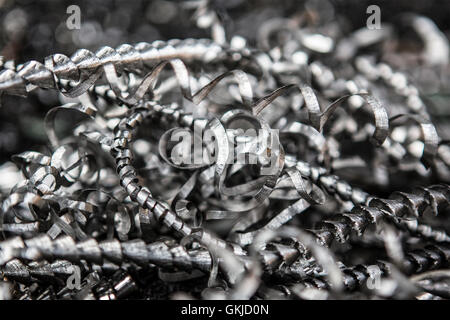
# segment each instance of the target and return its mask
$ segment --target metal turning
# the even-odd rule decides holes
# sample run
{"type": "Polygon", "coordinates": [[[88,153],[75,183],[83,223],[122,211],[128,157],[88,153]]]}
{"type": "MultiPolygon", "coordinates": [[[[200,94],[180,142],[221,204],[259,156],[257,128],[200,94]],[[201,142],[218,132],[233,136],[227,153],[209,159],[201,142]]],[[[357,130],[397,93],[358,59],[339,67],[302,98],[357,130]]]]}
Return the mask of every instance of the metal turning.
{"type": "MultiPolygon", "coordinates": [[[[343,4],[325,1],[262,1],[253,7],[240,0],[221,5],[214,1],[138,1],[125,10],[136,13],[136,20],[123,18],[122,7],[114,2],[92,7],[78,30],[52,20],[42,23],[27,37],[25,29],[33,24],[33,14],[45,16],[46,2],[0,8],[5,27],[0,33],[9,41],[2,52],[0,71],[0,148],[2,155],[0,170],[0,299],[169,299],[173,298],[204,299],[443,299],[450,298],[450,116],[448,112],[449,40],[430,18],[412,13],[401,21],[385,21],[379,27],[366,25],[352,29],[351,10],[360,10],[364,2],[349,9],[343,4]],[[55,28],[56,46],[74,54],[41,54],[43,36],[55,28]],[[96,22],[96,10],[108,12],[106,21],[96,22]],[[30,41],[30,45],[20,50],[19,41],[30,41]],[[28,61],[28,49],[37,59],[28,61]]],[[[66,14],[63,4],[52,2],[52,12],[66,14]]]]}

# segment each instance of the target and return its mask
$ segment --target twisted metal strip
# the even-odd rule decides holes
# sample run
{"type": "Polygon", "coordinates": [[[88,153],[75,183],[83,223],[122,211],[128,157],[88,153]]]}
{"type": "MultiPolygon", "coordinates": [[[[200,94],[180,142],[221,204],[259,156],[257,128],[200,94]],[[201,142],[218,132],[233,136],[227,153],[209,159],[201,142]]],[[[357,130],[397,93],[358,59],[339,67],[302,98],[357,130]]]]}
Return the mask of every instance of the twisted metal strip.
{"type": "Polygon", "coordinates": [[[358,56],[355,60],[355,68],[371,80],[381,80],[389,86],[396,90],[395,92],[406,99],[406,105],[409,110],[413,112],[421,115],[427,119],[430,119],[430,115],[425,104],[420,96],[420,92],[418,88],[411,83],[406,75],[399,71],[393,69],[387,64],[382,62],[376,63],[368,57],[362,56],[358,56]]]}
{"type": "MultiPolygon", "coordinates": [[[[407,275],[417,274],[431,270],[448,267],[450,260],[450,250],[447,246],[433,245],[425,248],[411,251],[405,253],[405,259],[403,263],[404,270],[407,275]]],[[[378,261],[374,264],[370,265],[363,264],[351,267],[346,267],[342,269],[344,279],[343,283],[346,290],[351,291],[357,290],[367,283],[368,280],[378,276],[387,276],[391,273],[389,266],[386,262],[378,261]],[[381,272],[376,275],[373,274],[374,266],[381,272]]],[[[309,278],[295,282],[309,287],[313,287],[321,289],[330,289],[330,284],[323,276],[313,278],[309,278]]],[[[294,275],[300,272],[293,268],[289,268],[288,274],[294,275]]]]}
{"type": "MultiPolygon", "coordinates": [[[[367,206],[359,205],[355,207],[348,213],[337,213],[328,219],[320,221],[315,229],[309,230],[317,239],[322,245],[329,247],[334,240],[342,243],[348,240],[351,233],[356,232],[357,235],[361,235],[368,226],[373,224],[377,225],[383,218],[388,218],[394,222],[403,219],[408,215],[416,215],[420,216],[426,208],[431,208],[436,212],[445,208],[450,202],[450,189],[448,185],[438,185],[419,189],[414,193],[401,193],[405,196],[401,199],[391,199],[371,198],[367,206]]],[[[235,234],[233,240],[242,245],[248,244],[259,230],[245,233],[235,234]]],[[[435,235],[438,239],[441,235],[432,234],[432,239],[435,235]]],[[[447,238],[442,239],[447,241],[447,238]]]]}
{"type": "MultiPolygon", "coordinates": [[[[187,250],[181,245],[159,241],[148,244],[138,239],[132,241],[122,242],[113,240],[98,242],[94,239],[87,240],[75,243],[71,237],[64,236],[52,241],[48,236],[41,236],[30,239],[24,240],[18,238],[11,239],[8,243],[1,243],[2,250],[11,252],[10,257],[3,256],[0,265],[9,260],[2,269],[3,275],[21,282],[28,282],[33,277],[52,277],[56,274],[67,277],[73,274],[71,262],[79,264],[82,259],[101,266],[104,261],[110,261],[126,268],[124,261],[128,260],[143,266],[153,264],[165,268],[178,268],[182,270],[190,271],[194,268],[207,272],[211,270],[212,260],[209,252],[203,248],[187,250]],[[51,263],[40,264],[34,267],[28,267],[19,260],[30,261],[62,259],[51,263]],[[7,246],[14,243],[14,249],[7,246]],[[21,246],[17,247],[20,241],[21,246]]],[[[306,277],[304,268],[299,269],[295,264],[291,264],[300,254],[299,250],[283,245],[274,243],[269,245],[272,250],[260,250],[259,255],[264,265],[266,270],[274,270],[282,261],[289,264],[283,268],[285,274],[299,277],[305,280],[298,282],[308,287],[312,285],[318,288],[329,289],[329,284],[324,277],[306,277]]],[[[406,253],[403,268],[406,274],[410,275],[449,266],[450,258],[450,250],[447,246],[434,245],[406,253]]],[[[373,276],[371,266],[365,265],[341,268],[344,277],[343,282],[345,289],[352,291],[357,289],[373,276]]],[[[389,275],[389,267],[384,261],[378,261],[375,265],[381,272],[380,276],[389,275]]]]}
{"type": "MultiPolygon", "coordinates": [[[[71,237],[63,236],[53,241],[46,235],[22,241],[20,238],[14,238],[4,241],[1,245],[2,258],[0,264],[3,264],[15,258],[34,260],[41,258],[64,259],[69,261],[78,262],[82,259],[99,264],[105,259],[120,264],[125,258],[142,265],[152,263],[166,267],[178,267],[189,270],[194,267],[207,271],[212,265],[211,257],[206,250],[187,251],[181,246],[170,248],[164,242],[146,245],[144,241],[138,239],[121,243],[117,240],[98,242],[93,239],[75,243],[71,237]]],[[[357,207],[350,213],[336,215],[333,220],[323,221],[318,229],[310,230],[320,242],[328,246],[334,238],[343,243],[347,239],[351,231],[361,234],[368,225],[377,222],[387,213],[391,216],[402,217],[406,210],[410,210],[409,205],[398,200],[375,199],[370,202],[368,207],[357,207]]],[[[434,268],[448,263],[450,253],[446,247],[434,246],[421,251],[408,253],[409,263],[404,265],[408,273],[420,272],[428,268],[434,268]]],[[[450,203],[448,199],[449,186],[433,186],[429,188],[422,188],[423,194],[414,197],[418,214],[430,205],[427,196],[431,198],[437,209],[441,209],[450,203]]],[[[300,255],[296,249],[277,245],[278,255],[271,252],[261,251],[262,261],[269,267],[279,265],[279,257],[283,256],[283,261],[293,260],[300,255]]],[[[361,267],[356,267],[343,272],[354,278],[346,278],[345,285],[350,288],[355,285],[355,280],[367,278],[368,272],[360,271],[361,267]]],[[[320,286],[322,280],[313,280],[320,286]]],[[[12,265],[17,269],[17,264],[12,265]]]]}
{"type": "Polygon", "coordinates": [[[151,111],[142,109],[135,112],[130,116],[120,121],[116,128],[116,133],[111,149],[111,153],[115,158],[117,165],[117,172],[119,176],[121,185],[128,194],[132,200],[137,202],[142,207],[149,210],[149,213],[153,214],[156,220],[183,236],[196,236],[202,243],[223,248],[229,248],[236,254],[241,255],[244,253],[240,247],[217,238],[207,231],[202,229],[195,230],[189,226],[175,213],[166,205],[152,197],[150,190],[139,185],[135,170],[132,165],[132,153],[129,147],[133,134],[144,119],[151,111]]]}
{"type": "MultiPolygon", "coordinates": [[[[358,188],[353,187],[348,183],[337,176],[329,173],[327,169],[319,166],[313,166],[305,161],[299,160],[294,156],[286,155],[285,160],[286,167],[294,167],[298,169],[303,176],[309,179],[313,182],[324,187],[330,194],[338,194],[340,198],[346,201],[349,200],[355,204],[365,204],[369,198],[369,194],[358,188]]],[[[194,118],[192,114],[187,112],[183,112],[178,106],[170,107],[165,107],[148,103],[141,105],[146,108],[151,108],[155,115],[161,119],[163,124],[166,121],[173,122],[182,127],[187,127],[191,129],[195,128],[205,128],[208,119],[200,117],[194,118]]]]}
{"type": "Polygon", "coordinates": [[[28,92],[36,88],[56,89],[60,80],[80,81],[76,88],[71,89],[70,95],[77,96],[88,90],[103,73],[103,67],[108,64],[113,64],[118,71],[127,70],[139,72],[143,69],[145,65],[176,58],[180,58],[187,61],[198,60],[208,63],[223,57],[224,51],[221,46],[209,39],[192,39],[180,40],[174,39],[166,42],[160,41],[149,43],[142,42],[133,46],[124,44],[115,49],[108,47],[102,47],[94,53],[85,49],[81,49],[75,52],[70,58],[61,54],[56,54],[46,58],[45,65],[37,61],[31,61],[19,66],[15,70],[7,69],[0,71],[0,91],[10,94],[26,96],[28,92]]]}
{"type": "MultiPolygon", "coordinates": [[[[101,267],[105,262],[112,263],[118,266],[126,266],[126,261],[130,261],[141,266],[146,266],[153,264],[163,268],[175,268],[187,271],[195,269],[210,273],[213,263],[212,256],[207,249],[201,248],[187,249],[183,246],[172,241],[157,241],[146,244],[143,240],[138,239],[127,241],[120,241],[116,239],[99,242],[92,238],[77,242],[75,242],[72,237],[65,235],[53,240],[46,234],[27,239],[15,237],[0,243],[1,252],[0,259],[0,265],[4,265],[2,271],[5,276],[19,276],[23,279],[27,279],[35,272],[41,273],[45,271],[49,273],[72,274],[65,269],[60,269],[68,262],[78,264],[83,260],[101,267]],[[40,264],[36,270],[23,265],[20,261],[41,261],[43,260],[56,261],[52,263],[40,264]],[[28,270],[27,276],[20,274],[28,270]],[[61,259],[66,262],[57,262],[61,259]]],[[[281,263],[290,264],[297,260],[302,254],[299,248],[291,247],[277,243],[269,243],[266,249],[258,252],[260,260],[266,270],[275,270],[281,263]]],[[[245,256],[241,256],[244,262],[249,261],[245,256]]]]}
{"type": "Polygon", "coordinates": [[[333,215],[331,219],[320,222],[318,229],[310,230],[325,245],[329,246],[334,239],[340,242],[345,242],[353,231],[360,235],[364,231],[366,227],[372,224],[376,224],[382,219],[387,217],[393,220],[401,219],[408,215],[422,215],[426,208],[431,208],[434,210],[441,210],[448,206],[450,202],[450,189],[448,185],[437,185],[419,189],[413,193],[404,193],[408,198],[396,199],[391,199],[371,198],[367,206],[360,205],[355,207],[348,213],[333,215]]]}
{"type": "MultiPolygon", "coordinates": [[[[436,191],[436,187],[417,192],[419,200],[413,199],[413,194],[398,198],[390,199],[369,198],[363,191],[360,195],[355,195],[350,185],[345,186],[345,181],[330,178],[329,185],[333,185],[337,190],[332,191],[355,202],[364,198],[364,204],[369,200],[369,205],[363,208],[358,206],[352,213],[339,215],[334,219],[323,221],[321,226],[312,232],[316,234],[320,240],[328,239],[325,233],[332,233],[330,242],[335,239],[346,239],[351,231],[345,231],[351,228],[350,224],[362,232],[366,229],[366,224],[375,223],[380,216],[403,217],[410,213],[420,216],[423,208],[432,206],[436,213],[440,204],[446,205],[448,201],[448,186],[436,191]],[[347,215],[353,215],[350,219],[347,215]],[[439,198],[438,202],[434,198],[439,198]]],[[[148,209],[168,226],[180,231],[182,235],[191,235],[196,232],[183,224],[179,218],[162,203],[158,202],[152,198],[150,191],[138,185],[135,172],[131,165],[131,152],[127,147],[135,127],[128,122],[130,117],[117,127],[112,152],[116,158],[118,173],[121,179],[121,184],[133,200],[148,209]]],[[[93,68],[97,62],[95,55],[81,50],[72,57],[76,70],[72,67],[67,57],[52,57],[47,60],[47,65],[55,77],[58,62],[63,61],[65,75],[61,76],[52,84],[67,95],[78,95],[86,91],[101,75],[101,68],[93,68]],[[70,80],[82,82],[71,90],[67,91],[59,85],[59,80],[66,78],[70,80]]],[[[417,220],[410,220],[414,223],[409,228],[414,232],[421,234],[426,237],[447,241],[448,237],[445,233],[440,234],[419,224],[417,220]]],[[[138,73],[144,69],[144,65],[133,65],[133,58],[130,63],[125,69],[138,73]]],[[[324,173],[311,172],[310,175],[319,180],[325,176],[325,180],[329,173],[325,170],[324,173]]],[[[141,262],[140,257],[139,253],[128,253],[127,258],[134,261],[141,262]]],[[[198,119],[183,115],[184,122],[192,124],[198,119]]],[[[11,93],[16,89],[20,91],[21,85],[17,79],[17,87],[7,87],[6,91],[11,93]]],[[[25,249],[18,255],[32,257],[32,251],[25,249]]],[[[29,77],[26,90],[32,90],[34,86],[29,77]]],[[[226,246],[227,242],[214,239],[220,246],[226,246]]],[[[59,251],[51,249],[51,253],[57,256],[59,251]]],[[[45,166],[39,174],[47,173],[45,166]]],[[[127,249],[121,247],[122,257],[127,249]]],[[[141,244],[135,246],[135,250],[140,250],[141,244]]],[[[234,250],[242,250],[236,246],[234,250]]],[[[188,262],[190,258],[182,258],[188,262]]],[[[133,116],[140,117],[136,112],[133,116]]],[[[120,71],[120,64],[116,69],[120,71]]],[[[118,94],[116,98],[122,98],[118,94]]],[[[40,176],[35,182],[39,182],[40,176]]],[[[172,255],[171,260],[176,259],[172,255]]],[[[310,172],[315,170],[309,168],[310,172]]],[[[404,220],[398,223],[403,224],[404,220]]],[[[168,59],[174,57],[164,57],[168,59]]],[[[135,119],[133,121],[140,122],[135,119]]]]}
{"type": "MultiPolygon", "coordinates": [[[[352,201],[354,205],[365,204],[369,198],[369,194],[358,188],[353,187],[347,182],[338,176],[330,174],[327,169],[319,166],[314,166],[305,161],[298,160],[295,156],[286,155],[285,160],[286,167],[294,167],[298,169],[302,175],[317,184],[323,187],[331,194],[337,194],[343,201],[352,201]]],[[[181,108],[177,106],[165,107],[158,105],[153,105],[150,103],[145,103],[141,105],[147,108],[151,108],[155,115],[160,119],[162,123],[168,122],[171,123],[173,122],[182,127],[187,127],[191,129],[195,127],[204,129],[208,120],[207,118],[198,117],[194,118],[192,114],[187,112],[183,112],[181,108]]]]}
{"type": "MultiPolygon", "coordinates": [[[[335,175],[330,174],[325,168],[317,166],[312,166],[307,162],[298,160],[293,156],[286,156],[286,168],[293,167],[300,171],[302,176],[308,178],[313,182],[323,187],[331,194],[337,194],[343,201],[350,201],[355,205],[366,204],[371,198],[369,194],[358,188],[352,187],[349,183],[335,175]]],[[[425,239],[433,240],[439,242],[450,242],[450,237],[444,231],[436,230],[425,224],[420,223],[417,219],[417,210],[410,208],[415,215],[408,221],[400,220],[396,223],[406,230],[425,239]]],[[[178,107],[170,108],[164,108],[158,105],[152,107],[152,110],[162,119],[176,123],[181,126],[187,126],[191,129],[195,127],[204,128],[207,121],[205,118],[196,118],[191,121],[191,114],[180,111],[178,107]]],[[[406,194],[404,195],[409,204],[411,201],[406,194]]]]}

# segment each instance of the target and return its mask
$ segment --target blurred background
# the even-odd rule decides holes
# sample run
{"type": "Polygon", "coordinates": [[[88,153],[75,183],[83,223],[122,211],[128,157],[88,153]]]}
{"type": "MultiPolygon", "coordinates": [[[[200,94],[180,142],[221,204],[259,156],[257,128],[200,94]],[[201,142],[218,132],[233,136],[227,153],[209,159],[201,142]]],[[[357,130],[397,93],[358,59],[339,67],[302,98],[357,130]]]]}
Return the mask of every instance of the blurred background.
{"type": "MultiPolygon", "coordinates": [[[[6,60],[26,61],[32,59],[41,60],[46,56],[57,52],[69,55],[78,48],[95,49],[104,45],[115,47],[123,43],[133,43],[141,41],[151,42],[157,40],[210,37],[209,30],[203,29],[199,26],[193,14],[196,7],[206,1],[120,0],[2,0],[0,4],[0,20],[2,24],[1,39],[1,54],[6,60]],[[81,30],[69,30],[66,26],[66,21],[69,16],[66,11],[70,5],[78,5],[81,10],[81,30]]],[[[242,35],[254,44],[258,29],[266,20],[275,17],[290,17],[305,11],[320,12],[320,16],[314,17],[319,20],[339,19],[350,31],[365,26],[367,17],[366,9],[370,5],[377,5],[381,7],[382,22],[396,23],[407,11],[430,17],[445,34],[450,35],[450,22],[448,18],[450,2],[445,0],[428,1],[418,0],[375,1],[371,0],[346,1],[342,0],[283,0],[279,1],[261,0],[215,0],[208,2],[209,7],[218,12],[229,34],[242,35]]]]}

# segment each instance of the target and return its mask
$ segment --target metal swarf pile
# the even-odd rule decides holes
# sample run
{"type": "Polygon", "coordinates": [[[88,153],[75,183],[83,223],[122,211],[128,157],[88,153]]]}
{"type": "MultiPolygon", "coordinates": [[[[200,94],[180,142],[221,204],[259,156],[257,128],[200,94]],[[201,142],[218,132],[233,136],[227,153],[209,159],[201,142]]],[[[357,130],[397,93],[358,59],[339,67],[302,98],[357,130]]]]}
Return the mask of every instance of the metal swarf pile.
{"type": "MultiPolygon", "coordinates": [[[[93,32],[73,33],[74,43],[88,46],[69,55],[55,53],[43,59],[15,63],[6,56],[18,48],[9,42],[0,70],[1,114],[0,144],[3,161],[0,167],[0,264],[1,270],[0,299],[441,299],[450,297],[450,210],[450,126],[448,106],[449,40],[430,18],[412,13],[396,22],[380,24],[379,28],[350,28],[346,15],[326,1],[284,1],[285,7],[265,0],[254,6],[235,0],[226,5],[205,1],[137,3],[132,6],[139,13],[141,5],[152,6],[144,16],[128,23],[140,25],[156,38],[169,29],[176,34],[178,20],[183,38],[101,46],[114,29],[105,22],[87,21],[93,32]]],[[[6,7],[4,37],[23,37],[31,11],[6,7]]],[[[117,19],[121,9],[112,1],[101,8],[117,19]]],[[[68,46],[67,30],[59,28],[59,42],[68,46]]],[[[35,37],[52,29],[42,21],[35,37]]]]}

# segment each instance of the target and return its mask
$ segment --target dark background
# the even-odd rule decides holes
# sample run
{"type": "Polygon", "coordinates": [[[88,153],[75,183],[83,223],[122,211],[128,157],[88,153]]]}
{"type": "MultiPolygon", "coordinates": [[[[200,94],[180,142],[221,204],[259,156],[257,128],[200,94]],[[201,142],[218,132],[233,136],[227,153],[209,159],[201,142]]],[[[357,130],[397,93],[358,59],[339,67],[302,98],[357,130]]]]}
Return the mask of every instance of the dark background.
{"type": "MultiPolygon", "coordinates": [[[[23,62],[31,59],[42,60],[45,56],[55,53],[71,54],[78,48],[95,49],[103,45],[117,46],[123,43],[135,43],[141,41],[167,40],[173,38],[191,38],[209,37],[209,31],[196,27],[192,16],[193,10],[182,9],[181,1],[107,0],[2,0],[0,4],[0,19],[3,31],[0,39],[1,55],[19,62],[23,62]],[[74,4],[78,5],[81,10],[82,29],[91,35],[88,40],[80,41],[70,34],[74,32],[61,27],[69,16],[66,12],[67,7],[74,4]],[[8,16],[20,27],[11,32],[7,32],[8,16]]],[[[262,22],[269,18],[279,16],[291,16],[308,8],[318,7],[325,8],[332,20],[336,15],[344,17],[350,31],[365,26],[368,15],[366,11],[368,6],[374,4],[381,7],[381,22],[397,22],[406,12],[412,12],[430,17],[445,34],[450,35],[450,1],[442,0],[386,0],[382,1],[366,0],[295,1],[241,0],[217,0],[212,2],[212,6],[220,13],[229,34],[240,34],[251,40],[262,22]],[[258,8],[256,17],[255,12],[254,8],[258,8]],[[248,23],[250,17],[252,24],[248,23]]]]}

